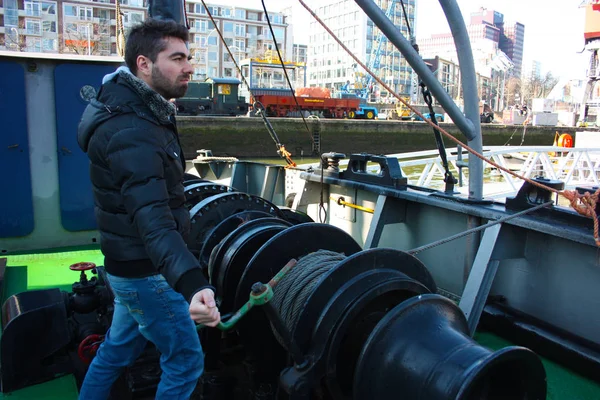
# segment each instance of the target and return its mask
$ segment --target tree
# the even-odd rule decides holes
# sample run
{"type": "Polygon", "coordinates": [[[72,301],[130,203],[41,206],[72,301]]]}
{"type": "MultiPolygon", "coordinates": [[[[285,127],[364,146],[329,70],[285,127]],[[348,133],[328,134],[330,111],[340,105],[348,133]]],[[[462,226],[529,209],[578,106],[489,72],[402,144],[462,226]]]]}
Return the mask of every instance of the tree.
{"type": "Polygon", "coordinates": [[[513,76],[508,79],[506,83],[505,94],[506,92],[506,105],[509,106],[522,103],[522,83],[521,79],[513,76]]]}
{"type": "Polygon", "coordinates": [[[4,37],[0,41],[0,46],[4,46],[6,50],[9,50],[22,52],[27,50],[27,44],[25,36],[19,33],[24,27],[24,21],[20,21],[18,26],[5,26],[5,30],[4,37]]]}
{"type": "Polygon", "coordinates": [[[110,24],[107,22],[97,24],[89,22],[91,23],[71,24],[74,26],[68,26],[63,35],[63,42],[65,50],[81,55],[101,55],[102,47],[103,42],[110,39],[110,24]]]}
{"type": "Polygon", "coordinates": [[[553,76],[551,72],[547,72],[545,76],[534,75],[524,80],[522,90],[522,103],[530,104],[532,99],[537,98],[544,98],[548,96],[548,95],[557,83],[558,79],[553,76]]]}

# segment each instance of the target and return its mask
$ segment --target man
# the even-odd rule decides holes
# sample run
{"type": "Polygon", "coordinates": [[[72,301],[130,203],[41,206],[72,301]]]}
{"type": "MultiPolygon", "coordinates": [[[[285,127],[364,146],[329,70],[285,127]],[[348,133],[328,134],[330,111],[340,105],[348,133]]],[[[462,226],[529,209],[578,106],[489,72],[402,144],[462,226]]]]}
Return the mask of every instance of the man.
{"type": "Polygon", "coordinates": [[[148,340],[155,344],[161,353],[162,377],[155,396],[159,399],[188,399],[203,369],[203,354],[193,320],[208,326],[215,326],[221,319],[215,304],[214,292],[204,277],[197,260],[186,247],[184,238],[190,227],[189,213],[184,206],[183,176],[185,163],[179,141],[174,118],[175,107],[168,99],[181,97],[185,94],[192,69],[187,48],[188,30],[175,22],[150,19],[130,31],[126,45],[125,60],[127,66],[105,77],[97,98],[92,100],[83,114],[78,133],[78,142],[91,160],[90,174],[94,192],[96,216],[109,283],[115,295],[115,306],[112,324],[88,371],[80,392],[80,399],[107,399],[113,383],[125,367],[133,363],[144,349],[148,340]]]}

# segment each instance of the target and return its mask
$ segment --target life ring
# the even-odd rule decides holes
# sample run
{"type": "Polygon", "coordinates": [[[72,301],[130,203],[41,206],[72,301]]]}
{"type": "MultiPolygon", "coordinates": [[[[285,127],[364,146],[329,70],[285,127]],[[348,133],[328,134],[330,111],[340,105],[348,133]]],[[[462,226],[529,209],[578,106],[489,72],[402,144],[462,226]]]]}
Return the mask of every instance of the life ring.
{"type": "Polygon", "coordinates": [[[569,134],[565,133],[560,135],[558,139],[557,144],[559,147],[572,148],[574,144],[572,136],[569,134]]]}
{"type": "Polygon", "coordinates": [[[554,146],[568,148],[572,148],[574,144],[574,143],[573,139],[571,135],[567,133],[564,133],[559,135],[558,132],[555,135],[554,146]]]}

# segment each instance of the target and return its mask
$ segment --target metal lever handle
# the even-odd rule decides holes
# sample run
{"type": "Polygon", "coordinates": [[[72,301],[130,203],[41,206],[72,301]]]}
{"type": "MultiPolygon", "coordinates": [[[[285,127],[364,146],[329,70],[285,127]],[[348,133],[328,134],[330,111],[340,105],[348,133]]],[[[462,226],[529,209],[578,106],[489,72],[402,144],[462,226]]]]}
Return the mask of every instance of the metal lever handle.
{"type": "MultiPolygon", "coordinates": [[[[222,321],[215,327],[223,331],[231,330],[254,306],[258,306],[266,304],[273,298],[274,294],[273,290],[285,275],[295,266],[297,262],[295,259],[292,259],[266,284],[259,282],[255,283],[253,286],[247,302],[225,322],[222,321]]],[[[196,329],[199,330],[206,326],[199,324],[196,329]]]]}

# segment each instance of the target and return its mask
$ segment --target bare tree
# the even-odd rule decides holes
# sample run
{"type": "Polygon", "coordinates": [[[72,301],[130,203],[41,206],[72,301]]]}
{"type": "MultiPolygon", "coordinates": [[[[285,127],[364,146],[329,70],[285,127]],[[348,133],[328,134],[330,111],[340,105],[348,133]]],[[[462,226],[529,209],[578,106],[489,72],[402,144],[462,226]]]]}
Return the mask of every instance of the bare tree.
{"type": "Polygon", "coordinates": [[[27,44],[25,36],[19,33],[24,27],[24,21],[21,21],[17,27],[13,26],[5,26],[5,32],[3,38],[0,39],[0,46],[4,46],[8,50],[17,51],[22,52],[27,50],[27,44]]]}
{"type": "Polygon", "coordinates": [[[69,29],[66,30],[63,35],[63,41],[65,50],[82,55],[101,55],[101,42],[110,37],[110,25],[107,23],[93,24],[95,23],[79,24],[77,30],[69,29]],[[82,30],[79,29],[83,26],[87,27],[82,30]]]}
{"type": "Polygon", "coordinates": [[[551,72],[547,72],[545,76],[538,76],[534,75],[529,78],[524,80],[522,87],[523,99],[523,103],[530,104],[532,99],[537,98],[545,98],[550,92],[554,87],[559,80],[553,76],[551,72]]]}
{"type": "Polygon", "coordinates": [[[513,105],[522,102],[522,83],[521,79],[513,76],[508,79],[506,83],[505,94],[506,92],[506,105],[513,105]]]}

